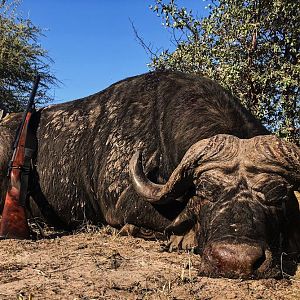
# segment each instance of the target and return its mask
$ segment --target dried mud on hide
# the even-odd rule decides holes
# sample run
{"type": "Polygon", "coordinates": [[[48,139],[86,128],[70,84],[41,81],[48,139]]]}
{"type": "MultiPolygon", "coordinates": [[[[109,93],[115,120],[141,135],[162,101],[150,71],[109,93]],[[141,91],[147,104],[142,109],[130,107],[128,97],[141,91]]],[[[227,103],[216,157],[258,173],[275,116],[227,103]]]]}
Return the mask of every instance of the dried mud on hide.
{"type": "Polygon", "coordinates": [[[197,266],[200,262],[199,256],[191,253],[169,253],[161,251],[161,241],[147,241],[131,237],[119,236],[115,230],[108,227],[95,230],[88,230],[80,233],[35,241],[2,240],[0,250],[0,299],[34,300],[39,299],[87,300],[98,299],[277,299],[300,299],[300,269],[293,278],[280,280],[271,279],[263,280],[237,280],[220,278],[216,279],[197,276],[197,266]]]}

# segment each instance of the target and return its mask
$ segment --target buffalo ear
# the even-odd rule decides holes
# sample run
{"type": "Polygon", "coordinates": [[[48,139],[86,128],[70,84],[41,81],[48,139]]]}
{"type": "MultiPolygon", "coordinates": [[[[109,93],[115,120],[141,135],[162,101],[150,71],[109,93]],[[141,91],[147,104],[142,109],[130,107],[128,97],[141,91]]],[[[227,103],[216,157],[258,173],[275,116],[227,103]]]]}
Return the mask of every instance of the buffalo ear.
{"type": "Polygon", "coordinates": [[[190,230],[195,224],[197,220],[196,215],[196,211],[194,210],[197,210],[194,204],[194,198],[196,197],[192,197],[188,202],[186,206],[183,210],[172,222],[167,228],[166,226],[165,232],[169,235],[175,234],[176,235],[180,235],[184,234],[190,230]]]}
{"type": "Polygon", "coordinates": [[[175,220],[168,226],[166,227],[165,232],[168,235],[182,235],[189,231],[195,224],[196,222],[194,217],[184,212],[183,212],[177,216],[175,220]]]}
{"type": "Polygon", "coordinates": [[[199,223],[198,218],[200,215],[201,210],[207,203],[206,199],[204,201],[196,196],[192,196],[189,200],[186,206],[183,210],[173,221],[167,228],[166,226],[165,232],[168,234],[174,234],[178,235],[183,234],[187,232],[197,223],[199,223]]]}

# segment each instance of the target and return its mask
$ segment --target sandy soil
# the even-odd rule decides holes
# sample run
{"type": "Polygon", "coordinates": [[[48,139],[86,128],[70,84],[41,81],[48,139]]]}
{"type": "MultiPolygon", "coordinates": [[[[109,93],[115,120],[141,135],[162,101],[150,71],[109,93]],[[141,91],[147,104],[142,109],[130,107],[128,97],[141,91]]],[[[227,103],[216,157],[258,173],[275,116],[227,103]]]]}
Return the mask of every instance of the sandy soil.
{"type": "Polygon", "coordinates": [[[39,299],[88,300],[97,299],[271,299],[300,299],[300,267],[294,277],[281,280],[270,279],[264,280],[249,280],[215,279],[197,276],[197,266],[199,262],[199,256],[191,253],[170,253],[162,251],[162,241],[146,241],[141,239],[119,235],[117,231],[109,227],[98,229],[94,227],[86,227],[83,232],[79,232],[71,235],[53,236],[35,241],[0,240],[0,299],[34,300],[39,299]]]}

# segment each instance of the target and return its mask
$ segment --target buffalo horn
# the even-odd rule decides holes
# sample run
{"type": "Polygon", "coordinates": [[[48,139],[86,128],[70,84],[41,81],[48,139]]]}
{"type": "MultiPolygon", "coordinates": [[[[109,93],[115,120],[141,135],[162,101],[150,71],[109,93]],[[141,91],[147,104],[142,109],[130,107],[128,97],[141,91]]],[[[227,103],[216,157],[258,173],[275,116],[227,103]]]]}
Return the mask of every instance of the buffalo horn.
{"type": "Polygon", "coordinates": [[[186,153],[182,160],[173,172],[168,180],[165,184],[157,184],[150,181],[145,174],[142,164],[142,153],[138,150],[131,158],[129,166],[129,171],[132,183],[134,188],[138,194],[147,199],[149,202],[157,204],[163,204],[168,203],[175,199],[177,199],[185,193],[193,183],[193,176],[196,166],[202,165],[202,167],[208,166],[208,162],[217,161],[219,156],[223,154],[222,150],[226,145],[231,147],[238,142],[238,138],[227,135],[219,135],[212,138],[202,140],[192,146],[186,153]]]}
{"type": "Polygon", "coordinates": [[[145,174],[143,170],[142,161],[142,153],[141,151],[137,151],[132,157],[129,164],[129,168],[131,177],[131,180],[134,188],[137,192],[139,194],[144,197],[148,199],[149,202],[153,203],[157,203],[161,200],[161,196],[163,193],[164,189],[164,185],[160,184],[156,184],[150,181],[145,174]]]}
{"type": "Polygon", "coordinates": [[[130,161],[129,168],[131,178],[133,186],[136,192],[143,197],[147,199],[150,203],[157,204],[164,204],[168,203],[181,196],[186,190],[189,186],[187,178],[185,178],[185,164],[180,164],[174,171],[167,182],[168,183],[162,184],[157,184],[150,181],[145,174],[143,169],[142,162],[142,151],[137,151],[132,157],[130,161]]]}
{"type": "Polygon", "coordinates": [[[285,177],[299,190],[300,184],[300,148],[291,142],[285,141],[274,136],[270,137],[271,136],[262,136],[257,138],[257,147],[260,148],[259,152],[264,154],[265,165],[269,167],[269,171],[279,174],[285,177]]]}

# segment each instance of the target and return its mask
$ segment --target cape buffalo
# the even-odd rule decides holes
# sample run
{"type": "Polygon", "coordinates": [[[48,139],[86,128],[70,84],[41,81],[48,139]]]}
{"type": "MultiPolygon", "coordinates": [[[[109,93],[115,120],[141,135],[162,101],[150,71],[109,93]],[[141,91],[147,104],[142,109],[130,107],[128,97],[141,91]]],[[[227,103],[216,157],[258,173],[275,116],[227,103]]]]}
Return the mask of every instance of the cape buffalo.
{"type": "MultiPolygon", "coordinates": [[[[297,146],[271,135],[234,97],[215,82],[204,77],[168,71],[150,73],[123,80],[94,95],[81,99],[40,109],[35,116],[35,122],[38,147],[30,192],[37,205],[31,201],[31,209],[34,215],[41,215],[50,223],[71,228],[87,220],[94,223],[109,224],[118,228],[124,227],[140,235],[147,235],[147,230],[164,233],[170,236],[170,248],[195,248],[201,256],[201,273],[213,276],[242,277],[265,277],[276,276],[281,253],[300,254],[300,215],[298,202],[293,191],[299,190],[300,180],[300,151],[297,146]]],[[[5,117],[0,126],[0,155],[1,179],[5,177],[8,161],[11,154],[10,148],[20,116],[5,117]]],[[[5,180],[1,180],[1,192],[5,191],[5,180]]]]}

